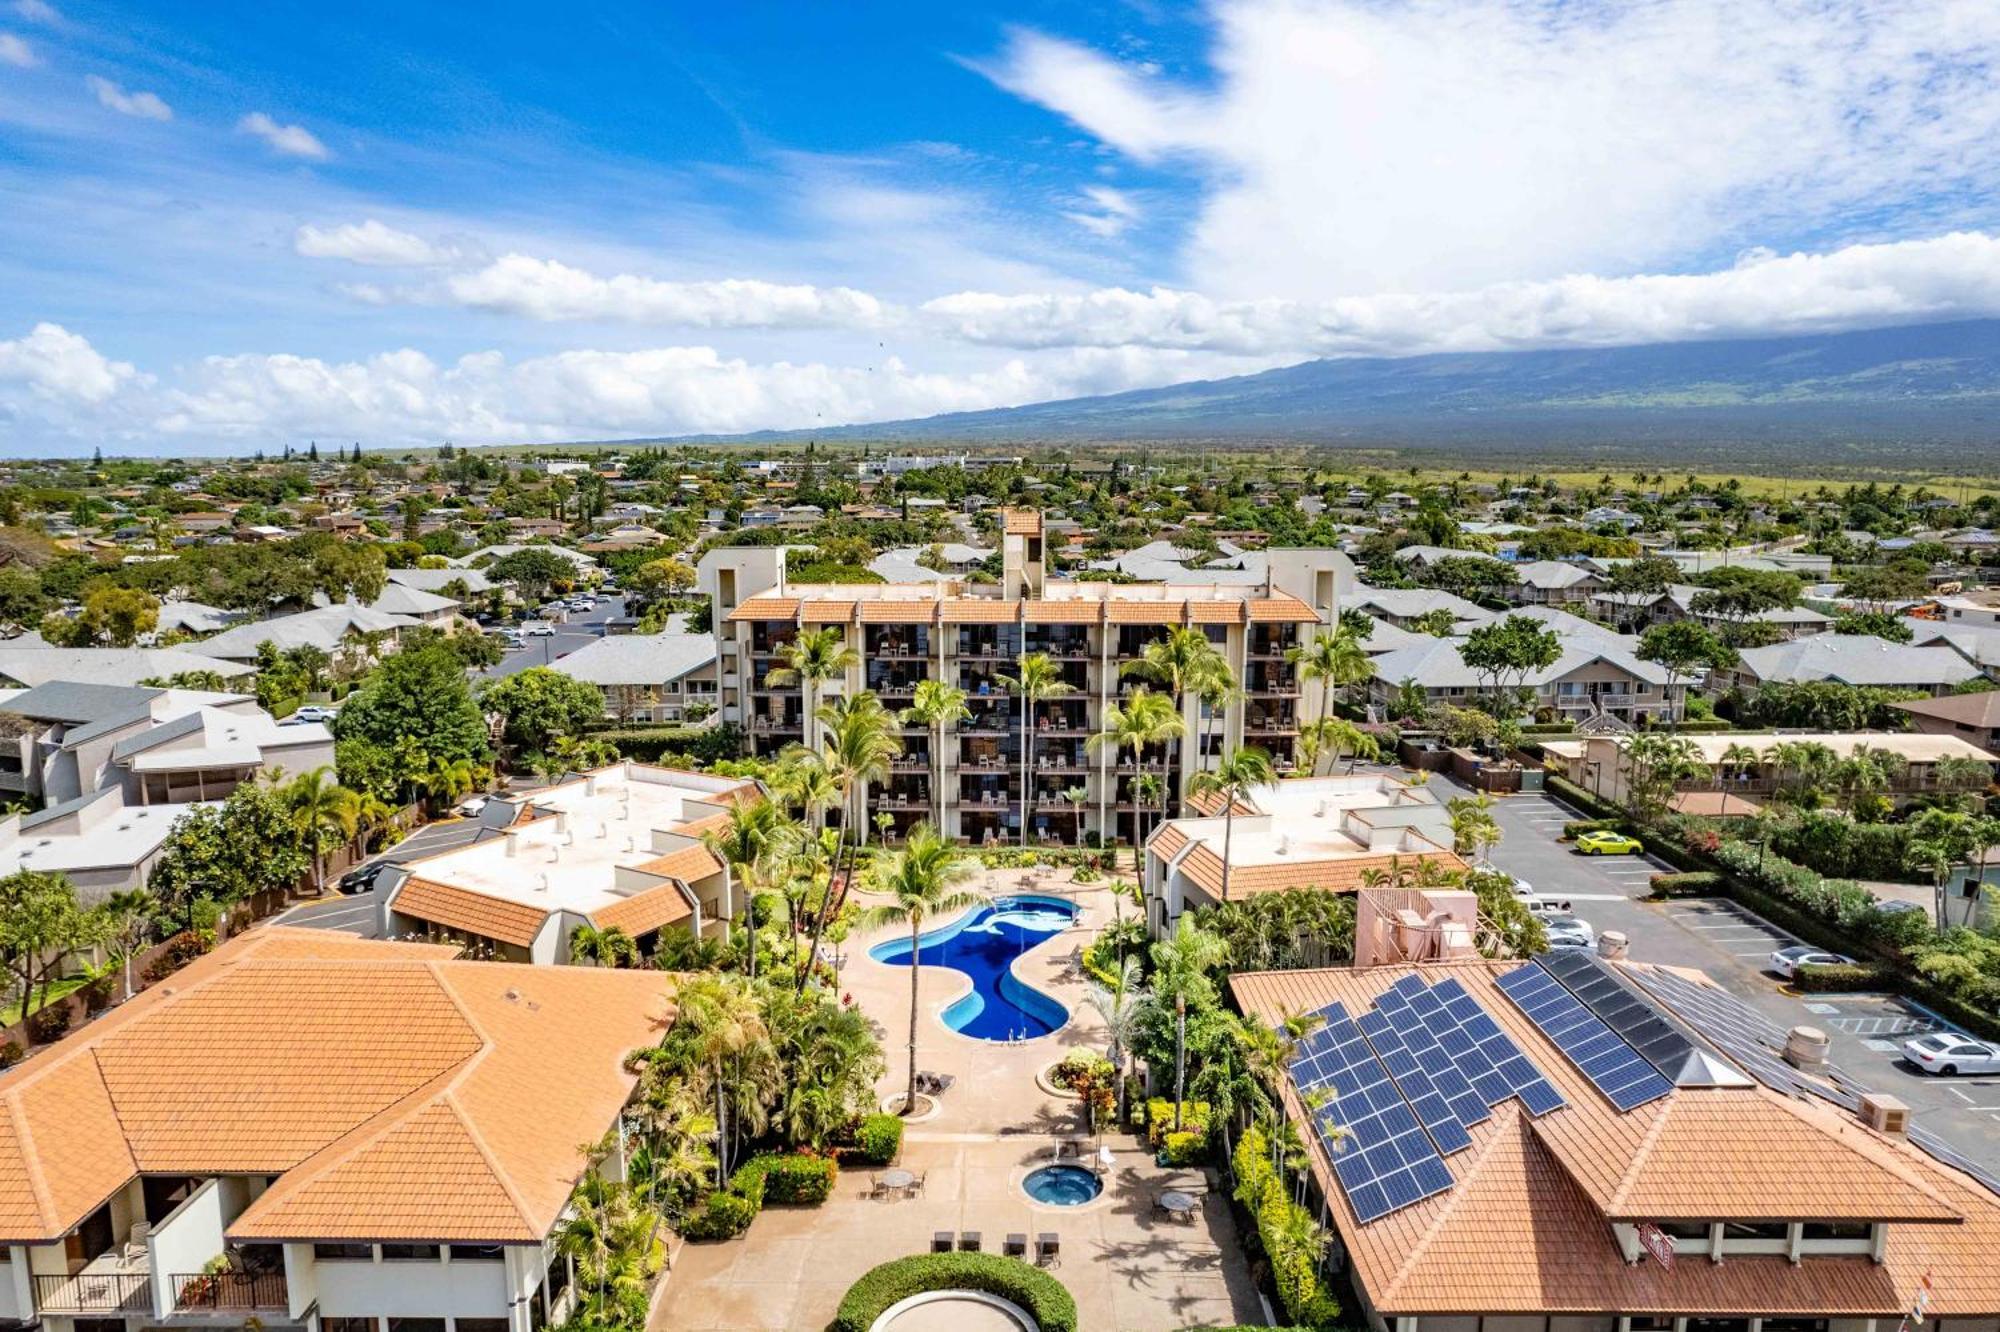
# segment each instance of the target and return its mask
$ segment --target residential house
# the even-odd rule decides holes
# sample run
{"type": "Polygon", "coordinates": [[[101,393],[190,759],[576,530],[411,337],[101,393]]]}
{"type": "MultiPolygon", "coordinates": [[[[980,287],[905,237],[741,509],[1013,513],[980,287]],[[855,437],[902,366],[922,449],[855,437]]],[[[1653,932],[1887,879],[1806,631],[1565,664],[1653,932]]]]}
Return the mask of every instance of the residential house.
{"type": "Polygon", "coordinates": [[[32,813],[16,813],[0,819],[0,878],[24,870],[62,874],[76,887],[80,902],[93,906],[116,893],[145,887],[175,823],[195,805],[184,803],[140,807],[127,804],[120,789],[109,787],[90,791],[32,813]]]}
{"type": "Polygon", "coordinates": [[[413,617],[374,610],[349,602],[243,624],[200,642],[204,653],[236,662],[254,662],[263,643],[269,642],[282,652],[301,647],[314,647],[336,658],[349,659],[393,649],[403,632],[422,623],[413,617]]]}
{"type": "MultiPolygon", "coordinates": [[[[1559,720],[1580,721],[1600,714],[1628,724],[1675,718],[1683,709],[1687,680],[1674,680],[1670,694],[1668,673],[1661,667],[1636,655],[1636,642],[1605,632],[1564,636],[1559,657],[1551,666],[1505,682],[1510,688],[1517,683],[1532,693],[1536,710],[1559,720]]],[[[1422,690],[1429,704],[1463,706],[1491,692],[1498,683],[1464,663],[1461,639],[1424,639],[1409,646],[1373,655],[1369,698],[1385,711],[1408,684],[1422,690]]]]}
{"type": "Polygon", "coordinates": [[[1930,735],[1955,737],[1993,753],[2000,753],[2000,690],[1986,690],[1978,692],[1895,703],[1894,707],[1909,714],[1915,730],[1930,735]]]}
{"type": "Polygon", "coordinates": [[[703,704],[712,712],[719,700],[717,641],[712,633],[687,633],[684,628],[653,634],[619,634],[593,640],[553,665],[556,671],[599,687],[604,696],[604,714],[621,722],[682,722],[691,704],[703,704]]]}
{"type": "Polygon", "coordinates": [[[1601,574],[1586,566],[1573,562],[1546,560],[1515,565],[1516,584],[1505,591],[1509,599],[1519,604],[1562,606],[1584,604],[1607,586],[1601,574]]]}
{"type": "Polygon", "coordinates": [[[32,687],[55,681],[130,686],[149,680],[163,680],[186,674],[216,675],[230,681],[253,673],[251,666],[209,654],[207,642],[196,645],[202,650],[151,648],[54,648],[33,633],[0,642],[0,687],[32,687]]]}
{"type": "Polygon", "coordinates": [[[1919,646],[1899,644],[1870,635],[1844,635],[1828,633],[1739,652],[1737,665],[1717,676],[1724,683],[1751,689],[1767,683],[1795,683],[1824,680],[1852,685],[1924,690],[1936,696],[1950,692],[1955,686],[1980,676],[1980,669],[1951,647],[1941,645],[1919,646]]]}

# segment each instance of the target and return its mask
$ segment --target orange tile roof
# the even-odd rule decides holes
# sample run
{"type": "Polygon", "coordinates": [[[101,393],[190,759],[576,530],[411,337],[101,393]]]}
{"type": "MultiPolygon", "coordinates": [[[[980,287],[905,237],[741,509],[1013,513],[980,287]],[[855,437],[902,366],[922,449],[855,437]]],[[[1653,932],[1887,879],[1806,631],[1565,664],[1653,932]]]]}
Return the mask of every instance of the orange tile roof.
{"type": "Polygon", "coordinates": [[[814,598],[803,601],[800,611],[801,622],[809,624],[841,624],[851,622],[855,616],[856,601],[852,599],[831,599],[814,598]]]}
{"type": "Polygon", "coordinates": [[[947,599],[942,605],[942,622],[947,623],[1012,623],[1018,620],[1022,603],[1018,601],[1005,601],[981,598],[947,599]]]}
{"type": "Polygon", "coordinates": [[[704,845],[697,844],[675,850],[650,861],[643,862],[636,867],[647,873],[693,882],[719,872],[724,868],[722,862],[704,845]]]}
{"type": "Polygon", "coordinates": [[[904,600],[865,600],[860,603],[860,618],[863,623],[932,623],[936,618],[939,601],[925,599],[904,600]]]}
{"type": "Polygon", "coordinates": [[[1107,603],[1107,621],[1113,624],[1142,624],[1177,625],[1183,623],[1186,603],[1181,601],[1130,601],[1113,599],[1107,603]]]}
{"type": "Polygon", "coordinates": [[[1316,621],[1319,617],[1312,607],[1303,601],[1287,594],[1275,594],[1267,597],[1251,599],[1248,603],[1248,618],[1253,622],[1303,622],[1316,621]]]}
{"type": "Polygon", "coordinates": [[[591,920],[598,929],[616,928],[635,938],[674,923],[692,918],[693,908],[679,883],[668,883],[635,894],[592,913],[591,920]]]}
{"type": "MultiPolygon", "coordinates": [[[[1341,1000],[1352,1014],[1368,1011],[1377,995],[1413,970],[1429,982],[1456,977],[1563,1094],[1567,1106],[1531,1120],[1510,1097],[1472,1130],[1473,1148],[1450,1159],[1453,1188],[1365,1225],[1358,1224],[1317,1142],[1310,1152],[1350,1259],[1374,1306],[1385,1315],[1650,1312],[1898,1317],[1926,1271],[1936,1272],[1932,1314],[1990,1317],[2000,1306],[2000,1271],[1989,1260],[2000,1235],[2000,1200],[1967,1177],[1819,1099],[1793,1099],[1761,1087],[1685,1087],[1627,1113],[1618,1113],[1497,989],[1493,979],[1521,962],[1479,960],[1445,965],[1237,974],[1230,984],[1244,1012],[1267,1021],[1341,1000]],[[1886,1258],[1810,1256],[1796,1266],[1783,1256],[1688,1257],[1669,1271],[1649,1259],[1627,1264],[1614,1239],[1612,1219],[1692,1219],[1889,1220],[1886,1258]]],[[[1289,1085],[1284,1098],[1295,1117],[1301,1109],[1289,1085]]]]}
{"type": "Polygon", "coordinates": [[[1010,509],[1003,511],[1003,532],[1007,535],[1037,536],[1043,533],[1043,519],[1041,513],[1035,510],[1010,509]]]}
{"type": "Polygon", "coordinates": [[[450,961],[441,947],[363,941],[273,925],[242,936],[0,1077],[0,1241],[35,1244],[57,1240],[138,1173],[279,1175],[228,1231],[231,1239],[284,1240],[377,1239],[534,1243],[551,1229],[584,1165],[576,1144],[600,1137],[624,1105],[635,1079],[622,1065],[630,1050],[655,1041],[671,1015],[672,978],[664,973],[450,961]]]}
{"type": "Polygon", "coordinates": [[[392,905],[395,913],[522,947],[530,946],[543,928],[549,913],[533,906],[483,894],[465,888],[412,877],[397,894],[392,905]]]}
{"type": "Polygon", "coordinates": [[[1104,603],[1092,600],[1058,600],[1032,599],[1023,603],[1027,623],[1058,623],[1097,624],[1102,620],[1104,603]]]}
{"type": "Polygon", "coordinates": [[[797,618],[800,603],[798,598],[773,596],[757,596],[742,602],[726,617],[730,621],[788,621],[797,618]]]}
{"type": "MultiPolygon", "coordinates": [[[[1359,890],[1366,872],[1433,862],[1448,871],[1463,871],[1467,866],[1452,852],[1441,850],[1433,852],[1404,852],[1304,860],[1289,860],[1279,863],[1234,865],[1228,877],[1228,896],[1231,900],[1262,893],[1308,888],[1342,892],[1359,890]]],[[[1197,843],[1181,863],[1179,870],[1219,900],[1223,895],[1223,858],[1205,843],[1197,843]]]]}
{"type": "Polygon", "coordinates": [[[1236,601],[1194,600],[1188,603],[1190,621],[1195,624],[1234,624],[1244,621],[1244,602],[1236,601]]]}

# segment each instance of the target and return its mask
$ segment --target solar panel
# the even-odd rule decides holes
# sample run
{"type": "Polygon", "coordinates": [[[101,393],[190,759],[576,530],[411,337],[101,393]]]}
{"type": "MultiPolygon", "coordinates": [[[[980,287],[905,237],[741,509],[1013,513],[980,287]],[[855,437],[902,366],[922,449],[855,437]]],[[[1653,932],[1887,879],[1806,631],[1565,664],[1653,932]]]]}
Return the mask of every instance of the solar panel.
{"type": "Polygon", "coordinates": [[[1457,1070],[1459,1080],[1452,1082],[1454,1096],[1462,1081],[1465,1100],[1452,1102],[1468,1126],[1488,1116],[1470,1103],[1494,1104],[1515,1094],[1535,1117],[1566,1104],[1561,1095],[1455,978],[1449,978],[1428,989],[1425,1003],[1412,1002],[1411,1009],[1457,1070]]]}
{"type": "MultiPolygon", "coordinates": [[[[1619,1111],[1628,1111],[1669,1093],[1672,1084],[1538,963],[1531,963],[1496,978],[1500,989],[1598,1089],[1619,1111]]],[[[1514,1080],[1507,1066],[1501,1065],[1498,1071],[1514,1080]]]]}
{"type": "Polygon", "coordinates": [[[1906,1131],[1909,1141],[1934,1159],[1945,1165],[1965,1172],[1990,1191],[2000,1195],[2000,1180],[1991,1171],[1963,1155],[1959,1151],[1930,1131],[1912,1126],[1906,1131]]]}
{"type": "Polygon", "coordinates": [[[1319,1011],[1325,1024],[1302,1041],[1292,1064],[1293,1079],[1302,1094],[1325,1090],[1332,1101],[1314,1115],[1314,1128],[1333,1165],[1334,1174],[1361,1224],[1451,1188],[1452,1178],[1429,1135],[1354,1020],[1338,1002],[1319,1011]],[[1345,1131],[1344,1140],[1336,1139],[1330,1130],[1336,1126],[1345,1131]]]}
{"type": "Polygon", "coordinates": [[[1394,1024],[1394,1017],[1378,1009],[1357,1019],[1358,1027],[1421,1122],[1439,1153],[1446,1156],[1471,1147],[1471,1138],[1440,1087],[1406,1043],[1394,1024]]]}
{"type": "MultiPolygon", "coordinates": [[[[1759,1082],[1788,1096],[1826,1095],[1781,1058],[1786,1033],[1727,992],[1694,983],[1669,972],[1634,968],[1630,974],[1640,987],[1699,1029],[1706,1039],[1759,1082]]],[[[1859,1109],[1859,1095],[1851,1092],[1853,1109],[1859,1109]]]]}
{"type": "Polygon", "coordinates": [[[1673,1083],[1683,1081],[1677,1074],[1687,1069],[1696,1048],[1690,1038],[1650,1004],[1627,988],[1592,954],[1578,950],[1553,950],[1536,960],[1598,1018],[1673,1083]]]}

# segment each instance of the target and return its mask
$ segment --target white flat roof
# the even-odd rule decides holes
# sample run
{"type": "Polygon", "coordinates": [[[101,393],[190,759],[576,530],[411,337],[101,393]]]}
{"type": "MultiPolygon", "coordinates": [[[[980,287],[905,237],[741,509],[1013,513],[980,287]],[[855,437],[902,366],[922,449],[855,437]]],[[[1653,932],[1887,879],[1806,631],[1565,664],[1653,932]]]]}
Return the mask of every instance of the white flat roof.
{"type": "MultiPolygon", "coordinates": [[[[1745,746],[1761,753],[1776,744],[1809,743],[1823,745],[1843,758],[1860,746],[1892,752],[1913,763],[1932,763],[1945,756],[1960,756],[1987,762],[2000,762],[1999,757],[1958,737],[1921,733],[1826,733],[1802,732],[1794,733],[1717,733],[1686,736],[1704,762],[1712,766],[1721,762],[1723,753],[1733,746],[1745,746]]],[[[1585,752],[1586,739],[1560,739],[1542,741],[1543,751],[1565,758],[1580,758],[1585,752]]]]}
{"type": "Polygon", "coordinates": [[[123,807],[88,824],[82,832],[45,831],[34,827],[0,841],[0,876],[25,868],[47,872],[132,868],[157,851],[181,816],[198,807],[193,802],[123,807]]]}

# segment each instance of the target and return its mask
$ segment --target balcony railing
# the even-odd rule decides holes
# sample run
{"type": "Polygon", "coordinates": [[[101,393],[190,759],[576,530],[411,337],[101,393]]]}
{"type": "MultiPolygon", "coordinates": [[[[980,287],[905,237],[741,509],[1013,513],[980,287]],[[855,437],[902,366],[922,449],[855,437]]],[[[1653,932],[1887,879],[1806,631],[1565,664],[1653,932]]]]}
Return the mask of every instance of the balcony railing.
{"type": "Polygon", "coordinates": [[[175,1294],[175,1307],[178,1312],[280,1310],[289,1308],[287,1281],[283,1273],[251,1274],[226,1272],[210,1274],[174,1274],[170,1278],[175,1294]]]}
{"type": "Polygon", "coordinates": [[[97,1315],[120,1314],[149,1318],[152,1314],[151,1277],[146,1272],[96,1273],[85,1271],[72,1276],[38,1275],[34,1276],[36,1307],[43,1314],[72,1315],[97,1315]]]}

